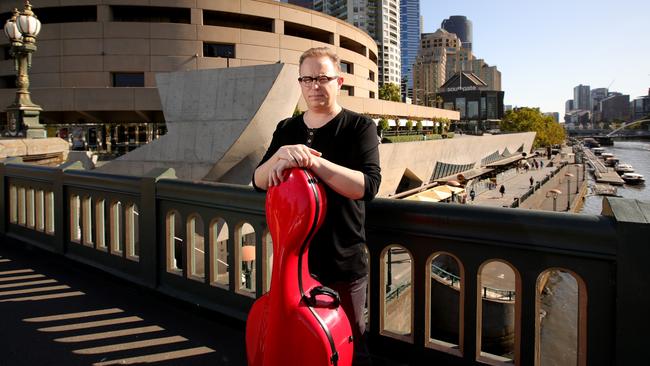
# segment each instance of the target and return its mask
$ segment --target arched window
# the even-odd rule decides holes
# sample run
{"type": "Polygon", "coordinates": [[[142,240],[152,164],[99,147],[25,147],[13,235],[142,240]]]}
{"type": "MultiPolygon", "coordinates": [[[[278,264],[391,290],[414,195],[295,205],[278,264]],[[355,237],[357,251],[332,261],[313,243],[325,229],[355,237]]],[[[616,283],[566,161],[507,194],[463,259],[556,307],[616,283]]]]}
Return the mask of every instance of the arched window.
{"type": "Polygon", "coordinates": [[[256,285],[255,281],[256,277],[256,236],[255,231],[252,225],[248,223],[243,223],[236,229],[236,234],[238,246],[238,263],[237,274],[239,281],[237,288],[238,292],[254,296],[255,295],[256,285]]]}
{"type": "Polygon", "coordinates": [[[188,217],[187,222],[188,253],[189,265],[189,277],[202,282],[205,280],[205,254],[204,231],[204,226],[202,218],[197,214],[193,214],[188,217]]]}
{"type": "Polygon", "coordinates": [[[46,194],[45,204],[46,222],[46,233],[51,235],[55,235],[54,218],[54,196],[53,192],[49,191],[46,194]]]}
{"type": "Polygon", "coordinates": [[[139,259],[139,207],[134,203],[128,205],[126,210],[125,225],[126,253],[126,257],[131,260],[138,261],[139,259]]]}
{"type": "Polygon", "coordinates": [[[83,200],[82,207],[82,232],[83,244],[89,246],[93,246],[93,234],[92,208],[92,198],[86,195],[83,200]]]}
{"type": "Polygon", "coordinates": [[[119,201],[115,201],[111,204],[110,213],[110,231],[111,253],[118,255],[122,255],[123,251],[123,239],[122,241],[123,227],[122,223],[123,221],[123,214],[122,203],[119,201]]]}
{"type": "Polygon", "coordinates": [[[35,228],[35,193],[33,188],[28,188],[26,194],[26,215],[27,227],[31,228],[35,228]]]}
{"type": "Polygon", "coordinates": [[[536,346],[535,365],[583,365],[587,362],[579,358],[586,356],[586,350],[580,348],[586,346],[587,300],[586,285],[580,276],[571,271],[560,268],[552,268],[543,272],[538,276],[536,286],[536,313],[535,332],[536,346]]]}
{"type": "Polygon", "coordinates": [[[413,343],[413,297],[412,284],[413,282],[412,257],[408,251],[403,247],[398,245],[391,245],[382,251],[380,259],[380,270],[382,274],[380,304],[380,333],[387,336],[403,340],[409,342],[413,343]]]}
{"type": "Polygon", "coordinates": [[[81,243],[81,204],[80,199],[78,195],[71,195],[69,208],[70,212],[70,239],[72,242],[81,243]]]}
{"type": "Polygon", "coordinates": [[[26,222],[26,191],[24,187],[19,187],[18,190],[18,224],[22,226],[25,226],[26,222]]]}
{"type": "Polygon", "coordinates": [[[211,275],[210,284],[213,286],[219,286],[227,288],[229,285],[228,242],[229,236],[228,224],[221,218],[216,218],[212,220],[210,227],[210,257],[211,275]]]}
{"type": "Polygon", "coordinates": [[[182,222],[180,214],[176,211],[170,211],[166,217],[166,267],[168,272],[177,275],[182,275],[182,271],[184,267],[183,256],[183,240],[180,236],[182,233],[182,222]]]}
{"type": "Polygon", "coordinates": [[[95,205],[95,225],[96,231],[95,235],[97,248],[104,251],[108,250],[107,246],[106,235],[105,206],[105,199],[98,199],[95,205]]]}
{"type": "Polygon", "coordinates": [[[10,223],[16,224],[18,221],[18,191],[16,186],[14,185],[10,185],[9,203],[10,209],[10,223]]]}
{"type": "Polygon", "coordinates": [[[463,350],[461,332],[463,320],[464,288],[464,271],[461,263],[456,257],[450,254],[441,252],[433,254],[427,264],[427,281],[426,346],[462,357],[463,350]]]}
{"type": "Polygon", "coordinates": [[[521,289],[520,276],[512,265],[502,260],[490,260],[481,265],[478,272],[477,337],[477,359],[490,363],[498,362],[509,363],[517,363],[519,350],[515,346],[515,340],[519,334],[520,325],[517,320],[517,314],[520,310],[520,301],[517,295],[521,289]]]}
{"type": "Polygon", "coordinates": [[[42,190],[37,190],[35,198],[36,223],[36,230],[43,232],[45,231],[45,212],[44,191],[42,190]]]}

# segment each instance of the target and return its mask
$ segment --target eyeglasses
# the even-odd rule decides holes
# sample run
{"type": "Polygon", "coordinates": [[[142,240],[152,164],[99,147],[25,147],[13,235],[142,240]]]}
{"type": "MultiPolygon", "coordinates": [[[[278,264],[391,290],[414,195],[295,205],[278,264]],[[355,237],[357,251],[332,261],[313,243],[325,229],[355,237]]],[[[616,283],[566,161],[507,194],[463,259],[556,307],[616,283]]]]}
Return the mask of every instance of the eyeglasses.
{"type": "Polygon", "coordinates": [[[339,76],[334,76],[320,75],[318,76],[303,76],[298,78],[298,80],[302,85],[307,86],[311,86],[314,81],[316,81],[318,85],[323,85],[328,83],[339,78],[339,76]]]}

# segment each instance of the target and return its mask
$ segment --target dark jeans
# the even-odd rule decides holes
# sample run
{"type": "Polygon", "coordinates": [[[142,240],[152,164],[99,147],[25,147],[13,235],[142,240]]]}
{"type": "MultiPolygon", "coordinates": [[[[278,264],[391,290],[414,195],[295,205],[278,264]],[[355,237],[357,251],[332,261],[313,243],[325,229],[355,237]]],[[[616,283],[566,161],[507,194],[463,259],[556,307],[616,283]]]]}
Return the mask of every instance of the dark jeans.
{"type": "Polygon", "coordinates": [[[364,312],[367,294],[368,275],[351,282],[337,282],[329,285],[340,294],[341,305],[349,320],[352,329],[354,340],[354,351],[353,366],[362,366],[371,365],[371,360],[368,348],[365,331],[366,325],[364,316],[364,312]]]}

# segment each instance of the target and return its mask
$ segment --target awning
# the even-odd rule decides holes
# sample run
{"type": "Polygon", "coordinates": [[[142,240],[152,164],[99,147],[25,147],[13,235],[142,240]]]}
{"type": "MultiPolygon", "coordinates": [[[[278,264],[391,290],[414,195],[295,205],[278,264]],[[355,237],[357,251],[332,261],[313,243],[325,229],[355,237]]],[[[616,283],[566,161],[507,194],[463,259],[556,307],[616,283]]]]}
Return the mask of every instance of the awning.
{"type": "Polygon", "coordinates": [[[374,118],[372,119],[373,121],[377,126],[379,124],[380,118],[374,118]]]}
{"type": "Polygon", "coordinates": [[[395,120],[391,119],[387,119],[389,126],[394,127],[396,126],[396,124],[395,120]]]}
{"type": "Polygon", "coordinates": [[[488,164],[487,167],[500,167],[520,160],[526,158],[520,154],[517,154],[501,160],[488,164]]]}
{"type": "Polygon", "coordinates": [[[434,123],[432,122],[434,121],[428,120],[423,120],[422,123],[423,127],[432,127],[434,123]]]}
{"type": "Polygon", "coordinates": [[[409,200],[425,202],[439,202],[439,199],[435,199],[424,196],[417,195],[414,195],[404,198],[405,200],[409,200]]]}
{"type": "Polygon", "coordinates": [[[433,189],[436,189],[438,191],[445,192],[457,194],[463,193],[466,190],[463,188],[446,185],[441,185],[443,186],[438,186],[433,189]]]}
{"type": "Polygon", "coordinates": [[[399,123],[401,127],[406,126],[406,124],[408,120],[406,119],[399,119],[399,123]]]}

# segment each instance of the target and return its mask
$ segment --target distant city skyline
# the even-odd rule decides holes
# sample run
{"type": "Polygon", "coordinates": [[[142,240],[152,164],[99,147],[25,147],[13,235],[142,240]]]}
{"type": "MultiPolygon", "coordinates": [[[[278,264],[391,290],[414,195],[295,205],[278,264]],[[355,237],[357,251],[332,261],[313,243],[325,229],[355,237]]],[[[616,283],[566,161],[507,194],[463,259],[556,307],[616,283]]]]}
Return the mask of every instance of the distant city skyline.
{"type": "Polygon", "coordinates": [[[639,0],[623,0],[618,2],[577,0],[569,1],[549,0],[543,3],[506,0],[495,2],[486,2],[479,0],[459,1],[421,1],[421,14],[424,19],[424,32],[433,32],[439,28],[442,21],[453,15],[465,15],[473,24],[473,51],[491,65],[497,66],[502,73],[502,86],[505,93],[505,105],[538,107],[544,112],[559,112],[563,116],[566,101],[573,98],[573,88],[579,84],[588,85],[592,88],[603,88],[629,95],[631,100],[647,94],[650,87],[650,37],[647,31],[647,17],[650,12],[650,2],[639,0]]]}

